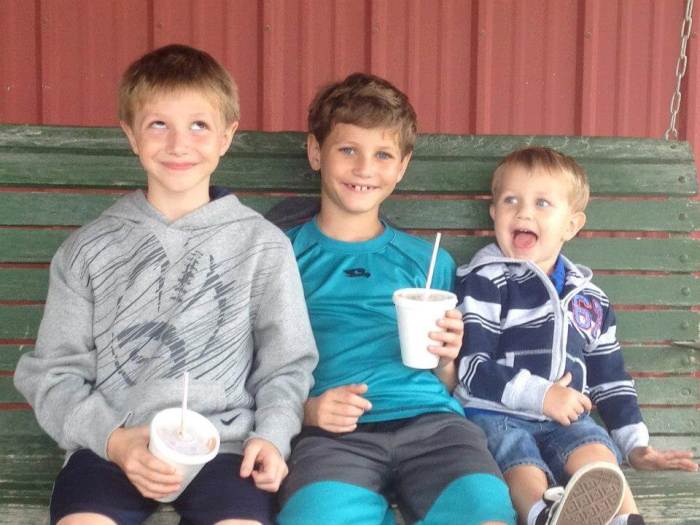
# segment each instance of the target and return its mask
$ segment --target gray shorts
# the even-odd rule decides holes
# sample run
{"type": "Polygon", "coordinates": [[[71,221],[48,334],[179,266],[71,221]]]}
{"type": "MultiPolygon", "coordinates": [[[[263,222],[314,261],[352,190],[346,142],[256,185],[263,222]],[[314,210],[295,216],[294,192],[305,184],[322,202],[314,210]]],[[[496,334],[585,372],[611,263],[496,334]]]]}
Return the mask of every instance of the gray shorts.
{"type": "Polygon", "coordinates": [[[356,485],[396,500],[406,520],[410,523],[421,519],[438,497],[452,481],[470,474],[491,474],[502,480],[497,464],[488,451],[485,436],[482,430],[462,416],[452,413],[432,413],[402,420],[362,424],[354,432],[341,434],[330,433],[316,427],[305,427],[295,441],[293,451],[289,461],[290,472],[281,489],[281,501],[283,506],[295,492],[314,482],[337,481],[356,485]]]}

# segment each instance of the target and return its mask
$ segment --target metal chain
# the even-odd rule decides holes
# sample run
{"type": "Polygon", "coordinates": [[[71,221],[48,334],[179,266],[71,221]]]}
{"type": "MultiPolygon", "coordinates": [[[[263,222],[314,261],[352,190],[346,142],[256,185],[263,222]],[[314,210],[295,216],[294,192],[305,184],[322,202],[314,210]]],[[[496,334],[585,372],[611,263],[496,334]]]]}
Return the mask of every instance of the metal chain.
{"type": "Polygon", "coordinates": [[[675,91],[672,97],[670,107],[670,124],[664,135],[665,140],[678,140],[678,131],[676,126],[677,118],[681,102],[681,85],[682,79],[686,72],[687,64],[687,58],[686,53],[687,43],[691,33],[692,23],[692,13],[694,0],[686,0],[686,4],[685,17],[681,29],[681,41],[680,54],[676,66],[676,82],[675,91]]]}

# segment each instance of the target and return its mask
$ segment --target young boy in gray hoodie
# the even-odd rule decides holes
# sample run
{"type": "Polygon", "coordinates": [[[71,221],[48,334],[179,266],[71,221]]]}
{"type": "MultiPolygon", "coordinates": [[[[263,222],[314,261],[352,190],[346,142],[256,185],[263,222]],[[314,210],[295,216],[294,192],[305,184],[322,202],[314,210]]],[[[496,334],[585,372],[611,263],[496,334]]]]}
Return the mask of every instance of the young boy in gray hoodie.
{"type": "Polygon", "coordinates": [[[231,143],[239,121],[238,91],[228,73],[208,54],[189,47],[173,45],[150,52],[129,66],[120,85],[120,123],[147,174],[147,191],[136,191],[121,198],[96,220],[74,232],[58,250],[51,263],[49,292],[35,350],[23,356],[16,369],[15,384],[32,405],[40,425],[67,453],[67,460],[55,483],[51,504],[51,523],[69,524],[140,523],[157,508],[156,499],[178,490],[181,479],[174,469],[148,452],[149,422],[158,411],[181,403],[183,372],[190,371],[189,407],[205,416],[221,434],[220,452],[172,504],[188,523],[273,523],[272,496],[286,474],[290,440],[299,430],[317,356],[294,255],[284,234],[231,194],[220,196],[210,189],[210,177],[231,143]]]}

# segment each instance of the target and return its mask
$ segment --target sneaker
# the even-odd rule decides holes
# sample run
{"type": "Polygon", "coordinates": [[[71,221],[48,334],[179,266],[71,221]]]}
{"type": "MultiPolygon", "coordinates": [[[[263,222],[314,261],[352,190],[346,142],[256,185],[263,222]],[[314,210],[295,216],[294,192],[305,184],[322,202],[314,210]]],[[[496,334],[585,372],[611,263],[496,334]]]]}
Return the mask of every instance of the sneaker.
{"type": "Polygon", "coordinates": [[[606,462],[594,462],[581,468],[572,476],[565,489],[558,487],[546,490],[543,499],[547,506],[541,515],[542,521],[538,517],[537,524],[542,523],[548,525],[607,525],[616,515],[621,505],[624,493],[625,481],[622,473],[618,467],[606,462]]]}

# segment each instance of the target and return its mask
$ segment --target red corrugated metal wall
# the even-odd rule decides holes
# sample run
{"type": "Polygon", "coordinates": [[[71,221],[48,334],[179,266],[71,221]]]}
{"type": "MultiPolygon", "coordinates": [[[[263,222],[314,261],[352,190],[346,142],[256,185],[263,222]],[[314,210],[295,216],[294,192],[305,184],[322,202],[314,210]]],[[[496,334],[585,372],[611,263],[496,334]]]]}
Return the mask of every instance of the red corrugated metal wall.
{"type": "MultiPolygon", "coordinates": [[[[319,85],[359,69],[385,76],[409,93],[419,114],[421,132],[492,134],[540,134],[661,136],[668,124],[670,99],[673,92],[685,0],[147,0],[0,0],[0,122],[75,125],[116,125],[116,86],[120,72],[141,53],[166,43],[183,42],[208,50],[231,70],[241,87],[243,129],[304,130],[306,105],[319,85]]],[[[697,102],[700,83],[697,29],[688,45],[689,60],[680,123],[681,137],[689,139],[700,154],[700,109],[697,102]]]]}

